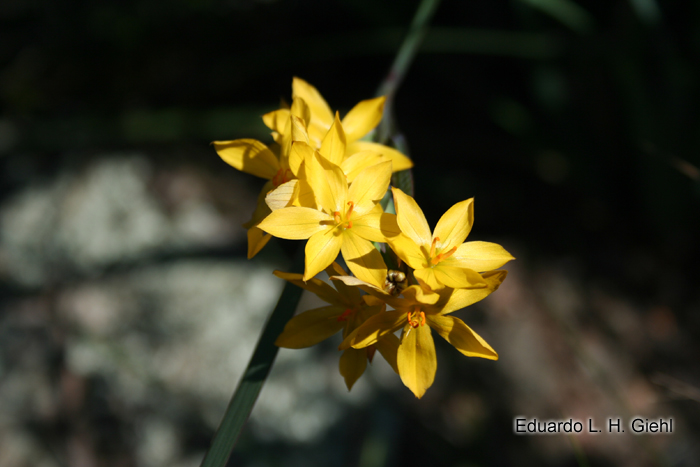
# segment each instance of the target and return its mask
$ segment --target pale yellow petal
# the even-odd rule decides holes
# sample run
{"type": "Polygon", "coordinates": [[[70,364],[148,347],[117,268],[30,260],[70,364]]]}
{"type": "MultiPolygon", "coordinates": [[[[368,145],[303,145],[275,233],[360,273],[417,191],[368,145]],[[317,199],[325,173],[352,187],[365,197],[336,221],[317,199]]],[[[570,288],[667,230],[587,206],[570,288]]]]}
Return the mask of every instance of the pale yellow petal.
{"type": "Polygon", "coordinates": [[[407,317],[406,313],[399,311],[386,311],[373,316],[349,335],[339,346],[339,350],[343,350],[350,347],[357,348],[363,348],[376,343],[378,339],[387,334],[395,332],[407,323],[407,317]]]}
{"type": "Polygon", "coordinates": [[[298,180],[295,179],[280,185],[268,193],[265,198],[265,202],[271,211],[276,211],[276,210],[291,206],[298,180]]]}
{"type": "Polygon", "coordinates": [[[339,166],[345,158],[346,138],[344,130],[336,112],[335,121],[323,139],[320,150],[321,155],[334,164],[339,166]]]}
{"type": "Polygon", "coordinates": [[[370,241],[385,243],[388,239],[396,237],[401,234],[397,223],[395,215],[383,212],[381,205],[377,204],[371,211],[361,216],[352,218],[353,225],[351,230],[357,235],[370,241]]]}
{"type": "Polygon", "coordinates": [[[272,212],[257,226],[261,229],[276,237],[294,240],[306,239],[317,233],[325,230],[329,230],[329,226],[327,223],[331,221],[332,217],[322,212],[310,208],[300,207],[289,207],[272,212]]]}
{"type": "Polygon", "coordinates": [[[484,288],[470,289],[454,289],[448,300],[440,312],[440,314],[444,315],[471,305],[485,298],[496,290],[506,277],[508,271],[499,270],[482,273],[481,275],[488,286],[484,288]]]}
{"type": "Polygon", "coordinates": [[[256,227],[252,227],[247,231],[248,246],[247,255],[248,259],[252,258],[258,253],[262,250],[262,249],[272,237],[271,235],[265,233],[260,229],[256,227]]]}
{"type": "Polygon", "coordinates": [[[392,161],[392,168],[394,172],[409,169],[413,167],[413,161],[396,149],[377,143],[365,141],[355,141],[348,144],[346,148],[346,155],[351,156],[357,153],[367,151],[380,154],[388,158],[392,161]]]}
{"type": "Polygon", "coordinates": [[[230,141],[214,141],[213,144],[217,153],[226,163],[239,170],[265,179],[272,179],[280,168],[279,161],[272,152],[262,142],[252,139],[239,139],[230,141]]]}
{"type": "Polygon", "coordinates": [[[424,325],[416,328],[407,328],[411,331],[405,332],[398,350],[397,360],[397,364],[402,382],[412,391],[417,398],[421,398],[425,392],[433,383],[437,368],[437,361],[434,343],[429,326],[424,325]]]}
{"type": "Polygon", "coordinates": [[[336,319],[343,313],[344,309],[337,306],[327,306],[306,311],[290,319],[283,331],[277,339],[275,343],[278,347],[298,349],[309,347],[318,343],[326,339],[341,330],[345,323],[336,319]]]}
{"type": "Polygon", "coordinates": [[[418,245],[431,245],[432,237],[427,221],[421,209],[412,197],[407,195],[399,189],[391,187],[392,189],[398,224],[402,232],[414,241],[418,245]]]}
{"type": "Polygon", "coordinates": [[[354,202],[354,211],[358,214],[363,214],[374,208],[377,204],[385,195],[387,191],[391,177],[391,162],[387,161],[367,168],[360,172],[354,180],[348,191],[348,200],[354,202]]]}
{"type": "Polygon", "coordinates": [[[508,262],[514,259],[512,255],[506,251],[503,247],[497,244],[488,242],[475,241],[463,243],[452,256],[446,259],[444,263],[460,267],[465,267],[480,272],[493,270],[503,266],[508,262]]]}
{"type": "Polygon", "coordinates": [[[360,151],[344,159],[341,165],[341,167],[347,178],[348,183],[352,183],[357,175],[365,169],[383,162],[389,161],[391,159],[372,151],[360,151]]]}
{"type": "Polygon", "coordinates": [[[498,360],[498,355],[492,347],[482,338],[461,320],[451,316],[427,315],[426,318],[427,323],[459,351],[463,354],[470,357],[479,357],[494,360],[498,360]]]}
{"type": "Polygon", "coordinates": [[[305,249],[305,265],[304,280],[308,280],[329,266],[337,258],[343,240],[342,235],[337,235],[337,229],[327,229],[327,230],[319,232],[311,236],[307,242],[305,249]]]}
{"type": "Polygon", "coordinates": [[[460,202],[451,207],[439,220],[433,233],[433,238],[439,238],[437,245],[438,248],[442,248],[441,252],[448,251],[453,247],[457,247],[463,243],[472,227],[474,218],[473,209],[473,198],[460,202]]]}
{"type": "Polygon", "coordinates": [[[276,132],[282,134],[288,133],[289,129],[290,119],[290,109],[279,109],[265,114],[262,118],[264,123],[267,127],[276,132]]]}
{"type": "Polygon", "coordinates": [[[367,353],[365,349],[356,349],[350,348],[343,351],[339,363],[339,370],[345,381],[349,391],[356,381],[361,377],[365,370],[367,365],[367,353]]]}
{"type": "Polygon", "coordinates": [[[386,98],[384,96],[376,98],[364,100],[355,105],[342,120],[342,124],[346,132],[348,141],[354,141],[360,139],[377,126],[382,118],[386,98]]]}
{"type": "Polygon", "coordinates": [[[323,210],[332,216],[334,212],[344,213],[346,209],[347,194],[348,189],[344,174],[340,168],[319,155],[318,152],[314,152],[313,157],[306,157],[304,164],[304,169],[307,181],[313,191],[316,201],[323,210]]]}
{"type": "Polygon", "coordinates": [[[487,287],[487,285],[483,278],[476,272],[470,269],[453,267],[439,263],[433,270],[438,281],[448,287],[455,288],[482,288],[487,287]]]}
{"type": "Polygon", "coordinates": [[[374,345],[396,373],[398,373],[397,358],[398,349],[400,344],[399,338],[392,334],[386,334],[375,343],[374,345]]]}
{"type": "Polygon", "coordinates": [[[403,234],[402,234],[388,238],[388,242],[392,250],[396,253],[398,257],[414,269],[418,270],[428,267],[429,263],[427,257],[427,253],[424,246],[421,248],[414,240],[403,234]]]}
{"type": "Polygon", "coordinates": [[[333,121],[333,113],[325,100],[315,87],[300,78],[294,77],[292,87],[292,94],[293,98],[300,97],[304,100],[310,109],[312,122],[316,120],[323,123],[326,127],[330,127],[333,121]]]}
{"type": "Polygon", "coordinates": [[[333,305],[344,307],[345,304],[341,295],[327,283],[317,278],[313,278],[307,281],[303,281],[303,275],[295,273],[288,273],[276,270],[273,274],[282,279],[286,280],[303,289],[313,293],[323,300],[333,305]]]}
{"type": "MultiPolygon", "coordinates": [[[[386,295],[382,289],[372,284],[359,279],[355,276],[341,275],[335,275],[331,277],[331,280],[336,281],[342,281],[346,286],[353,287],[357,287],[369,293],[375,294],[381,296],[386,295]]],[[[370,300],[368,303],[368,296],[364,296],[363,299],[368,305],[376,305],[378,302],[370,300]]]]}
{"type": "Polygon", "coordinates": [[[291,118],[291,145],[295,142],[303,142],[309,144],[309,138],[307,130],[306,125],[303,120],[299,117],[293,115],[291,118]]]}
{"type": "Polygon", "coordinates": [[[386,266],[379,252],[370,241],[364,239],[353,233],[354,228],[345,231],[342,236],[343,240],[341,250],[344,259],[347,265],[355,276],[359,279],[381,288],[383,287],[387,272],[386,266]]]}

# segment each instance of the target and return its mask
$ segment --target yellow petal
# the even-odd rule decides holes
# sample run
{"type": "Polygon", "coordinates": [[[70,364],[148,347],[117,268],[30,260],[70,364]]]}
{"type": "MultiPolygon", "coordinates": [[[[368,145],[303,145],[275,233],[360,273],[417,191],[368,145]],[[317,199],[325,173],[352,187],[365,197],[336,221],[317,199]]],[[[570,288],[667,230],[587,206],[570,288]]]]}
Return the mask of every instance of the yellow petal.
{"type": "Polygon", "coordinates": [[[373,316],[349,335],[346,338],[339,346],[339,350],[343,350],[350,347],[357,348],[362,348],[376,343],[378,339],[387,334],[392,333],[404,326],[407,322],[407,314],[401,311],[386,311],[373,316]]]}
{"type": "Polygon", "coordinates": [[[386,98],[384,96],[376,98],[362,101],[353,107],[344,118],[342,122],[344,128],[346,132],[348,141],[354,141],[360,139],[377,126],[382,118],[384,106],[386,98]]]}
{"type": "Polygon", "coordinates": [[[247,255],[248,259],[253,258],[267,243],[270,239],[271,235],[265,233],[260,229],[256,227],[251,227],[247,232],[248,244],[248,248],[247,255]]]}
{"type": "Polygon", "coordinates": [[[260,223],[258,227],[276,237],[294,240],[306,239],[319,232],[329,229],[328,225],[321,224],[324,222],[330,222],[333,218],[324,213],[310,208],[300,207],[288,207],[273,212],[260,223]]]}
{"type": "Polygon", "coordinates": [[[397,150],[388,146],[377,143],[365,141],[355,141],[348,144],[346,148],[346,155],[352,156],[357,153],[365,151],[369,151],[380,154],[388,158],[392,161],[392,167],[394,172],[409,169],[413,167],[413,162],[406,156],[397,150]]]}
{"type": "Polygon", "coordinates": [[[360,172],[354,180],[348,191],[348,199],[354,202],[354,211],[358,214],[363,214],[373,209],[384,196],[388,188],[391,177],[391,162],[387,161],[367,168],[360,172]]]}
{"type": "Polygon", "coordinates": [[[330,265],[337,258],[343,239],[343,235],[336,235],[337,229],[327,229],[327,230],[319,232],[311,236],[308,241],[305,248],[305,265],[304,280],[310,279],[330,265]]]}
{"type": "Polygon", "coordinates": [[[356,381],[361,377],[365,370],[367,365],[367,353],[365,349],[354,349],[350,348],[343,351],[343,353],[340,358],[339,367],[340,373],[344,378],[344,379],[349,391],[356,381]]]}
{"type": "Polygon", "coordinates": [[[498,355],[489,344],[461,320],[452,316],[426,315],[426,322],[459,351],[463,354],[470,357],[479,357],[494,360],[498,360],[498,355]]]}
{"type": "Polygon", "coordinates": [[[416,285],[413,285],[406,288],[402,293],[406,300],[415,304],[423,304],[432,305],[437,303],[440,299],[440,295],[424,289],[416,285]]]}
{"type": "Polygon", "coordinates": [[[387,271],[386,266],[379,252],[371,242],[360,237],[353,233],[354,227],[343,232],[343,240],[341,249],[343,257],[347,265],[356,277],[361,280],[376,286],[382,288],[386,277],[387,271]]]}
{"type": "Polygon", "coordinates": [[[343,328],[345,323],[336,319],[343,313],[344,309],[337,306],[328,306],[306,311],[292,318],[286,325],[283,332],[277,339],[275,344],[280,347],[297,349],[304,348],[314,345],[324,340],[338,332],[343,328]]]}
{"type": "Polygon", "coordinates": [[[239,170],[265,179],[272,179],[280,167],[278,160],[272,152],[261,142],[253,139],[239,139],[230,141],[214,141],[213,144],[218,155],[228,164],[239,170]]]}
{"type": "Polygon", "coordinates": [[[395,215],[383,212],[381,205],[377,204],[370,212],[358,217],[353,217],[353,221],[352,232],[367,240],[371,241],[384,243],[388,241],[387,239],[397,237],[400,233],[395,215]]]}
{"type": "Polygon", "coordinates": [[[323,139],[320,150],[321,155],[336,165],[340,165],[344,159],[346,146],[346,138],[344,130],[336,112],[335,121],[323,139]]]}
{"type": "Polygon", "coordinates": [[[266,126],[272,130],[278,133],[283,134],[288,133],[289,126],[290,122],[290,109],[279,109],[263,115],[263,121],[266,126]]]}
{"type": "Polygon", "coordinates": [[[278,277],[288,281],[303,289],[313,293],[323,300],[333,305],[344,307],[345,304],[340,294],[328,284],[320,279],[314,278],[307,281],[303,281],[303,274],[289,273],[275,270],[273,274],[278,277]]]}
{"type": "Polygon", "coordinates": [[[418,281],[433,290],[437,291],[444,288],[445,284],[443,284],[436,276],[434,268],[424,268],[422,269],[417,269],[414,271],[414,275],[418,281]]]}
{"type": "Polygon", "coordinates": [[[432,241],[432,236],[428,224],[422,211],[413,198],[407,195],[397,188],[392,188],[398,224],[402,232],[414,241],[418,245],[430,245],[432,241]]]}
{"type": "Polygon", "coordinates": [[[310,108],[306,102],[302,97],[295,97],[293,101],[291,108],[291,115],[296,118],[301,119],[302,127],[306,134],[306,126],[311,119],[311,113],[310,108]]]}
{"type": "Polygon", "coordinates": [[[379,164],[381,162],[385,162],[391,160],[386,157],[372,151],[360,151],[344,159],[341,165],[341,167],[347,178],[348,183],[352,183],[357,175],[366,168],[379,164]]]}
{"type": "Polygon", "coordinates": [[[410,331],[405,333],[398,350],[397,360],[397,364],[402,382],[412,391],[417,398],[421,398],[425,392],[433,383],[437,367],[437,361],[434,343],[429,326],[423,325],[414,329],[409,327],[410,331]]]}
{"type": "Polygon", "coordinates": [[[429,264],[426,257],[427,253],[410,238],[405,235],[401,234],[387,239],[392,250],[398,255],[400,259],[407,263],[412,268],[416,270],[426,268],[429,264]]]}
{"type": "Polygon", "coordinates": [[[344,174],[338,166],[330,162],[318,154],[318,152],[314,152],[313,157],[306,157],[304,164],[304,169],[306,176],[306,180],[312,189],[317,202],[324,211],[331,215],[335,212],[339,212],[344,213],[347,207],[346,205],[348,189],[344,174]]]}
{"type": "Polygon", "coordinates": [[[439,263],[433,270],[438,281],[448,287],[455,288],[482,288],[487,287],[487,285],[483,278],[476,272],[470,269],[453,267],[439,263]]]}
{"type": "Polygon", "coordinates": [[[291,206],[294,194],[298,180],[292,180],[282,184],[268,193],[265,198],[265,202],[271,211],[275,211],[286,207],[291,206]]]}
{"type": "Polygon", "coordinates": [[[454,289],[448,300],[440,312],[441,316],[471,305],[485,298],[496,290],[506,277],[508,271],[499,270],[486,272],[481,275],[488,286],[484,288],[470,289],[454,289]]]}
{"type": "Polygon", "coordinates": [[[437,244],[443,251],[447,251],[462,244],[466,238],[472,227],[474,218],[473,209],[473,198],[460,202],[451,207],[440,219],[437,224],[432,237],[441,239],[437,244]]]}
{"type": "Polygon", "coordinates": [[[394,334],[386,334],[374,344],[377,349],[396,373],[398,373],[397,358],[398,349],[401,341],[394,334]]]}
{"type": "Polygon", "coordinates": [[[304,100],[310,109],[312,121],[318,120],[328,127],[330,127],[333,121],[333,113],[325,100],[315,87],[300,78],[294,77],[292,85],[292,94],[293,98],[300,97],[304,100]]]}
{"type": "Polygon", "coordinates": [[[309,138],[307,130],[306,125],[303,120],[299,117],[293,115],[291,118],[291,143],[298,142],[303,142],[309,144],[309,138]]]}
{"type": "Polygon", "coordinates": [[[315,150],[306,143],[302,141],[297,141],[292,144],[289,157],[289,162],[290,170],[298,177],[300,177],[299,172],[301,165],[307,157],[312,157],[315,150]]]}
{"type": "Polygon", "coordinates": [[[446,259],[444,263],[460,267],[465,267],[480,272],[493,270],[501,267],[508,262],[514,259],[512,255],[506,251],[503,247],[495,243],[475,241],[463,243],[452,256],[446,259]]]}

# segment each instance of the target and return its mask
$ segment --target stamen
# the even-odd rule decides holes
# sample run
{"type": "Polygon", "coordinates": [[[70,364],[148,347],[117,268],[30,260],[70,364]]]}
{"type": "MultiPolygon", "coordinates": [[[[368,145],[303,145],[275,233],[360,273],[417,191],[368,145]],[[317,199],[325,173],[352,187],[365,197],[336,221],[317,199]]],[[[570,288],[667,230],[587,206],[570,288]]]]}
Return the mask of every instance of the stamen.
{"type": "Polygon", "coordinates": [[[337,320],[338,322],[347,321],[347,320],[349,317],[355,310],[351,309],[346,309],[342,314],[338,316],[337,320]]]}
{"type": "Polygon", "coordinates": [[[415,307],[413,312],[409,311],[407,313],[407,318],[409,325],[413,328],[417,328],[417,327],[425,325],[426,322],[425,313],[418,308],[420,307],[415,307]]]}
{"type": "Polygon", "coordinates": [[[431,264],[435,265],[441,261],[449,257],[455,253],[458,247],[454,247],[448,251],[444,253],[441,253],[431,259],[431,264]]]}
{"type": "Polygon", "coordinates": [[[354,207],[354,203],[353,201],[349,201],[347,204],[350,206],[346,214],[346,218],[349,219],[353,211],[354,207]]]}
{"type": "MultiPolygon", "coordinates": [[[[435,256],[436,244],[439,240],[440,241],[439,237],[435,237],[432,242],[430,252],[430,257],[432,258],[435,256]]],[[[433,264],[435,264],[434,262],[433,264]]]]}
{"type": "Polygon", "coordinates": [[[337,225],[338,224],[339,224],[341,220],[340,213],[339,211],[334,211],[334,219],[337,225]]]}

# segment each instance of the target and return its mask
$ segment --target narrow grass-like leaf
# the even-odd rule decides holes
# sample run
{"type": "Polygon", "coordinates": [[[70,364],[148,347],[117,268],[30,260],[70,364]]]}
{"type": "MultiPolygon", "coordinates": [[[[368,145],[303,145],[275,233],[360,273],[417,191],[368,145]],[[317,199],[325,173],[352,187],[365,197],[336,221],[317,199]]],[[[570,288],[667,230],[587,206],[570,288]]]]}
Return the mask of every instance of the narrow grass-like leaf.
{"type": "MultiPolygon", "coordinates": [[[[248,418],[271,368],[278,351],[275,341],[282,332],[287,322],[293,315],[302,293],[302,289],[291,283],[287,282],[276,306],[265,326],[251,359],[228,406],[210,447],[200,467],[224,467],[228,460],[244,425],[248,418]]],[[[293,272],[302,273],[304,265],[304,248],[298,248],[292,270],[293,272]]]]}

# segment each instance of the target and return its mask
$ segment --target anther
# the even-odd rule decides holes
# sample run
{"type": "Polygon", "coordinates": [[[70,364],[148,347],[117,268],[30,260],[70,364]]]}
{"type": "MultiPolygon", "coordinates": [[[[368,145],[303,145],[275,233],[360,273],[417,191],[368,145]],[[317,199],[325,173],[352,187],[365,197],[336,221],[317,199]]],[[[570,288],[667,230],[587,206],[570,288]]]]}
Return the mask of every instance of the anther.
{"type": "Polygon", "coordinates": [[[337,321],[339,322],[346,321],[349,317],[354,311],[353,309],[346,309],[342,314],[338,316],[337,321]]]}
{"type": "MultiPolygon", "coordinates": [[[[432,258],[435,256],[436,244],[439,240],[440,241],[439,237],[435,237],[432,242],[430,252],[430,257],[432,258]]],[[[434,262],[433,264],[435,264],[434,262]]]]}
{"type": "Polygon", "coordinates": [[[338,224],[339,224],[341,220],[340,213],[339,211],[334,211],[334,219],[337,225],[338,224]]]}

